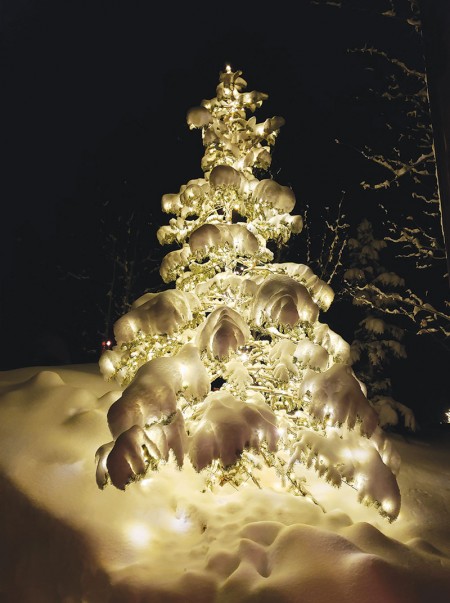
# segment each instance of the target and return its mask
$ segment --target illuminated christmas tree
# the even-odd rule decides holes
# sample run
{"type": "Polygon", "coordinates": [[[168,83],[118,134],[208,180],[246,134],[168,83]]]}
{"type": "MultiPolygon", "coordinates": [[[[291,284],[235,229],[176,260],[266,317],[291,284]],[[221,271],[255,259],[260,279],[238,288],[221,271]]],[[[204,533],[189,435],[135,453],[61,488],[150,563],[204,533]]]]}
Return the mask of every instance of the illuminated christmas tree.
{"type": "Polygon", "coordinates": [[[320,310],[326,312],[333,300],[333,290],[304,264],[274,262],[270,246],[284,244],[302,229],[302,216],[291,215],[295,205],[294,191],[270,178],[259,179],[255,176],[271,166],[271,149],[285,120],[275,116],[258,124],[254,116],[247,119],[268,97],[257,91],[247,92],[242,73],[227,66],[220,78],[215,97],[187,111],[188,128],[201,130],[205,151],[201,164],[204,177],[188,181],[177,193],[162,195],[162,210],[175,216],[157,232],[159,243],[178,246],[164,257],[159,271],[164,282],[175,285],[161,292],[143,294],[114,325],[116,345],[102,354],[99,365],[105,378],[116,380],[123,388],[108,410],[108,423],[113,439],[97,451],[97,483],[102,489],[109,481],[120,490],[170,461],[181,468],[189,461],[211,488],[228,483],[237,486],[250,479],[261,488],[271,481],[296,494],[312,497],[300,473],[303,464],[337,487],[345,483],[357,490],[360,502],[373,505],[391,521],[400,511],[400,495],[396,477],[400,463],[399,456],[378,424],[378,416],[368,401],[364,384],[356,378],[349,361],[349,344],[318,319],[320,310]]]}

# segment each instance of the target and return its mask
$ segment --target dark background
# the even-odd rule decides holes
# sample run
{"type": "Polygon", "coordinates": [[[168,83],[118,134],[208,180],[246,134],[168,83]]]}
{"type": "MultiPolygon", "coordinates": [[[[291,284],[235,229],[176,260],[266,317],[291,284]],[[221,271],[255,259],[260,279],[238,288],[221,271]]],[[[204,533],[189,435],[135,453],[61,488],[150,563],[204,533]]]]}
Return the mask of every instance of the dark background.
{"type": "MultiPolygon", "coordinates": [[[[269,98],[256,113],[258,122],[277,114],[286,119],[273,152],[272,173],[279,183],[292,186],[297,196],[296,214],[308,209],[318,239],[329,208],[345,193],[345,209],[355,223],[363,217],[374,218],[369,196],[360,191],[359,182],[370,175],[370,168],[351,147],[335,143],[351,136],[372,139],[385,116],[358,102],[368,85],[363,60],[347,50],[373,44],[416,64],[424,59],[403,19],[389,19],[381,14],[386,1],[347,2],[342,9],[303,1],[292,4],[182,7],[166,3],[156,8],[148,2],[129,3],[8,0],[1,5],[2,118],[1,323],[2,338],[0,368],[4,370],[28,365],[97,362],[103,340],[112,336],[112,325],[126,305],[146,291],[162,288],[158,267],[166,251],[157,244],[156,229],[171,218],[160,211],[161,195],[179,190],[188,180],[202,176],[200,165],[203,149],[199,132],[189,131],[185,119],[187,109],[214,95],[219,73],[227,63],[242,71],[249,88],[269,93],[269,98]],[[118,278],[118,257],[125,260],[126,267],[118,278]]],[[[424,400],[434,398],[439,409],[448,402],[445,374],[450,357],[424,340],[410,345],[408,362],[397,368],[399,398],[407,405],[424,409],[424,400]]],[[[340,309],[320,318],[348,339],[352,330],[348,313],[340,309]]],[[[304,244],[295,239],[291,253],[301,263],[304,244]]],[[[438,280],[429,286],[444,287],[438,280]]]]}

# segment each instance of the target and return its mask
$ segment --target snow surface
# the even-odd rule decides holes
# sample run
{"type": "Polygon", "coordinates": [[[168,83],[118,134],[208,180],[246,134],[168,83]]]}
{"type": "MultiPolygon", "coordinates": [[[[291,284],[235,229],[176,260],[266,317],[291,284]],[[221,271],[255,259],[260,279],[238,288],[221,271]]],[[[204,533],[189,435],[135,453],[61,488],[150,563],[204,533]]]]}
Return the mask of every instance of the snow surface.
{"type": "Polygon", "coordinates": [[[403,505],[398,519],[392,523],[356,501],[356,491],[344,485],[339,490],[325,483],[311,470],[300,468],[318,504],[274,489],[270,483],[260,490],[250,481],[238,491],[227,485],[213,492],[204,489],[204,478],[187,463],[182,471],[170,463],[140,482],[129,485],[125,492],[110,486],[100,491],[95,482],[95,454],[100,444],[111,439],[105,414],[117,397],[117,385],[104,380],[95,364],[63,367],[36,367],[0,372],[0,476],[1,486],[0,601],[7,603],[159,603],[301,603],[446,603],[450,602],[450,437],[447,431],[433,442],[418,435],[407,440],[398,435],[391,436],[402,458],[399,481],[403,505]]]}

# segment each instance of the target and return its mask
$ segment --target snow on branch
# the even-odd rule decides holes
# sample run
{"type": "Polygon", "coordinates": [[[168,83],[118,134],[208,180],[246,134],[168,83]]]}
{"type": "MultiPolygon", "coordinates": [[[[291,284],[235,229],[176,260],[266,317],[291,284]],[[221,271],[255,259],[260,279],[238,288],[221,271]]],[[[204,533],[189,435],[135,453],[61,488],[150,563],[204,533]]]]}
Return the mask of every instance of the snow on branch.
{"type": "Polygon", "coordinates": [[[415,175],[425,176],[431,173],[428,169],[427,164],[434,163],[434,153],[432,152],[426,154],[422,154],[417,158],[407,163],[391,158],[387,158],[380,155],[372,154],[368,151],[356,149],[363,157],[383,167],[392,173],[393,176],[375,184],[371,184],[364,181],[360,183],[363,188],[367,189],[371,188],[375,190],[389,188],[393,183],[397,184],[398,179],[406,175],[416,176],[415,175]]]}
{"type": "MultiPolygon", "coordinates": [[[[159,293],[144,293],[114,325],[116,345],[102,354],[99,365],[105,377],[119,382],[121,390],[106,414],[113,441],[98,447],[96,480],[101,489],[109,482],[121,490],[168,462],[182,468],[187,459],[211,489],[227,483],[235,487],[249,480],[261,488],[261,473],[268,471],[285,490],[308,498],[322,509],[326,510],[295,472],[294,463],[310,463],[306,448],[313,449],[319,460],[315,470],[337,485],[348,483],[357,489],[360,501],[372,504],[391,521],[398,516],[400,500],[395,474],[398,467],[395,454],[378,427],[378,417],[366,396],[365,387],[350,367],[350,345],[319,319],[320,311],[327,311],[334,299],[334,290],[307,265],[292,262],[276,263],[266,241],[284,244],[304,227],[301,216],[291,215],[297,199],[290,187],[256,176],[260,167],[270,166],[270,149],[284,120],[276,116],[258,124],[255,118],[246,119],[246,111],[255,111],[268,96],[257,91],[244,92],[246,81],[228,66],[221,75],[215,98],[202,101],[201,106],[187,112],[189,129],[201,129],[205,152],[201,163],[205,178],[190,181],[174,194],[162,195],[162,209],[177,216],[157,231],[160,244],[180,244],[163,259],[160,272],[164,282],[175,281],[173,288],[159,293]],[[353,458],[347,471],[341,466],[347,445],[353,458]],[[339,440],[333,455],[328,440],[331,429],[339,440]],[[326,472],[322,468],[322,456],[326,461],[326,472]]],[[[327,221],[334,237],[324,269],[331,280],[338,270],[330,265],[335,258],[339,268],[344,248],[343,235],[347,227],[340,209],[337,224],[327,221]]]]}
{"type": "Polygon", "coordinates": [[[386,52],[377,48],[373,47],[366,47],[355,49],[349,49],[349,52],[359,53],[363,54],[366,53],[372,56],[378,56],[386,60],[386,61],[399,68],[403,74],[407,75],[407,76],[416,78],[421,81],[425,86],[426,82],[426,72],[411,68],[403,61],[391,56],[386,52]]]}
{"type": "Polygon", "coordinates": [[[416,0],[410,0],[405,3],[410,6],[405,10],[405,6],[402,10],[397,8],[398,3],[393,0],[388,0],[384,5],[371,7],[366,3],[357,3],[346,0],[310,0],[311,5],[324,6],[328,6],[335,9],[345,9],[363,14],[368,14],[374,16],[380,16],[385,18],[394,19],[413,28],[416,34],[420,34],[421,30],[421,24],[419,7],[416,0]],[[387,3],[390,8],[385,8],[387,3]]]}

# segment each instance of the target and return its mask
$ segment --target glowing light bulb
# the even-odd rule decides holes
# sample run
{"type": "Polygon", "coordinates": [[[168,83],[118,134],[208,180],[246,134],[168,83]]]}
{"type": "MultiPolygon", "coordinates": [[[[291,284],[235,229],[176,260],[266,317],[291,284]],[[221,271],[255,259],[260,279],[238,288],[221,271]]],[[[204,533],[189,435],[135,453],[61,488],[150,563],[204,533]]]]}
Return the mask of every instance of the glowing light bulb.
{"type": "Polygon", "coordinates": [[[188,373],[188,367],[184,364],[180,364],[180,371],[182,378],[182,387],[187,387],[188,385],[187,377],[188,373]]]}
{"type": "Polygon", "coordinates": [[[257,124],[254,130],[255,130],[255,132],[258,136],[262,136],[264,133],[264,123],[259,123],[261,124],[257,124]]]}
{"type": "Polygon", "coordinates": [[[388,499],[387,499],[382,502],[382,509],[387,513],[391,513],[393,510],[394,509],[394,505],[392,501],[388,499]]]}
{"type": "Polygon", "coordinates": [[[138,481],[139,484],[142,489],[147,489],[152,482],[153,482],[153,478],[146,478],[138,481]]]}

